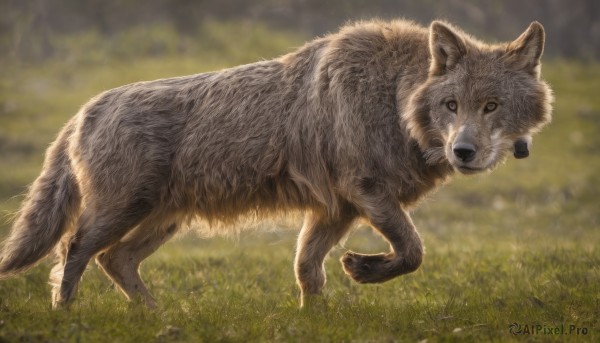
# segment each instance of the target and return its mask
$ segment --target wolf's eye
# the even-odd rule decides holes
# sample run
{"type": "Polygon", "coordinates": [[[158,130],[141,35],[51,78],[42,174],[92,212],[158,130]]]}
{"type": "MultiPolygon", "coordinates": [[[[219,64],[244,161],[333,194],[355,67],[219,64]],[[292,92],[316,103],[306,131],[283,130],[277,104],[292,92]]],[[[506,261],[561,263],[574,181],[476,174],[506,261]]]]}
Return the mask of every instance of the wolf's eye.
{"type": "Polygon", "coordinates": [[[456,101],[448,101],[446,104],[447,108],[451,111],[454,112],[458,111],[457,110],[458,105],[457,105],[456,101]]]}
{"type": "Polygon", "coordinates": [[[493,102],[488,102],[485,106],[484,111],[485,113],[489,113],[495,111],[497,107],[497,103],[493,102]]]}

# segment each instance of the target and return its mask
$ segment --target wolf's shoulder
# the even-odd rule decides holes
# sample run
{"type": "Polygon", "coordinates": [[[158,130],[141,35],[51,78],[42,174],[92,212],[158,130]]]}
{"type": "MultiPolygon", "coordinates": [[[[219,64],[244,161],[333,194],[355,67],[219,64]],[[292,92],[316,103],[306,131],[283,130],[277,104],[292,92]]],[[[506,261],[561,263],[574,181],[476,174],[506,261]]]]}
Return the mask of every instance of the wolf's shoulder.
{"type": "Polygon", "coordinates": [[[358,38],[364,35],[368,36],[371,34],[382,34],[388,37],[395,37],[408,38],[412,36],[423,37],[428,35],[428,29],[425,27],[413,21],[404,19],[387,20],[375,19],[369,20],[361,20],[348,22],[343,26],[340,29],[335,35],[342,37],[356,37],[358,38]]]}
{"type": "Polygon", "coordinates": [[[429,32],[427,28],[409,20],[395,20],[391,21],[375,20],[349,22],[337,32],[326,36],[328,42],[325,56],[346,66],[365,67],[369,64],[393,65],[397,63],[407,65],[407,59],[417,56],[427,60],[429,32]]]}
{"type": "Polygon", "coordinates": [[[381,44],[386,43],[402,42],[417,41],[423,42],[428,40],[428,29],[412,21],[401,19],[389,21],[376,20],[363,20],[348,23],[344,26],[335,34],[331,37],[332,41],[338,41],[344,43],[354,44],[377,43],[381,44]]]}

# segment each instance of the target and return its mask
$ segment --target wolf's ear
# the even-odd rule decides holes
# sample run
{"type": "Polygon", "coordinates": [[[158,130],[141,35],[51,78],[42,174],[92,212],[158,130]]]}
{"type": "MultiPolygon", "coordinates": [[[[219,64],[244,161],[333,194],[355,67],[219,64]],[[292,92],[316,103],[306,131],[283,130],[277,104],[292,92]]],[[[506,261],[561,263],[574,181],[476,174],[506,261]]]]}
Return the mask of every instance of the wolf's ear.
{"type": "Polygon", "coordinates": [[[429,46],[432,59],[430,67],[430,73],[433,75],[442,75],[454,67],[467,52],[467,50],[465,42],[461,35],[455,32],[451,27],[444,23],[439,21],[433,21],[430,27],[429,46]]]}
{"type": "Polygon", "coordinates": [[[539,72],[540,60],[544,48],[545,34],[543,26],[539,22],[535,21],[530,24],[527,30],[523,33],[514,41],[508,44],[506,50],[504,57],[508,65],[512,67],[512,68],[524,70],[533,75],[539,78],[539,72]]]}

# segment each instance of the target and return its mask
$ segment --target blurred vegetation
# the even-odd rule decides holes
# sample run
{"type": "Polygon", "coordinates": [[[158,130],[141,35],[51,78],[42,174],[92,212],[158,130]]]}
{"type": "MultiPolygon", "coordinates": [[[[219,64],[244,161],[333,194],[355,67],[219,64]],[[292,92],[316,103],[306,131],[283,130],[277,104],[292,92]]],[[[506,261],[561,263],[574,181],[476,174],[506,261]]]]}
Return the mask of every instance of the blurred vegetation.
{"type": "MultiPolygon", "coordinates": [[[[388,247],[368,229],[360,228],[343,244],[335,248],[327,264],[329,281],[324,295],[327,303],[299,312],[292,266],[295,232],[280,232],[256,235],[244,234],[238,240],[220,239],[202,240],[189,235],[169,243],[142,266],[143,276],[162,307],[153,312],[127,303],[95,266],[91,265],[82,282],[78,298],[70,311],[53,312],[49,309],[48,262],[17,278],[0,281],[0,341],[104,341],[108,338],[115,341],[354,341],[521,341],[525,340],[597,342],[600,313],[600,210],[600,65],[587,57],[595,53],[581,52],[582,60],[563,59],[562,49],[549,43],[543,74],[557,94],[553,123],[534,139],[534,147],[528,160],[509,160],[490,175],[458,178],[423,203],[412,215],[427,245],[426,261],[419,271],[380,285],[357,285],[344,276],[337,260],[346,249],[364,252],[382,252],[388,247]],[[573,324],[590,329],[588,336],[510,336],[507,326],[512,323],[547,325],[573,324]]],[[[393,6],[391,2],[339,2],[295,1],[220,2],[204,1],[200,7],[182,0],[169,2],[152,0],[142,5],[131,0],[117,3],[130,9],[115,14],[116,2],[36,1],[28,2],[8,1],[0,3],[0,204],[0,236],[4,237],[27,185],[39,174],[45,149],[63,125],[87,99],[104,90],[131,82],[203,72],[285,54],[312,37],[312,30],[325,31],[348,17],[363,17],[393,6]],[[277,21],[266,17],[272,3],[293,12],[277,21]],[[311,29],[313,15],[325,24],[311,29]]],[[[490,2],[482,12],[515,14],[499,29],[483,35],[501,39],[514,38],[538,12],[532,10],[525,14],[515,10],[516,1],[490,2]]],[[[593,3],[573,1],[571,11],[551,22],[566,24],[581,5],[596,23],[593,3]]],[[[454,15],[447,4],[432,6],[430,1],[414,3],[399,1],[409,8],[429,8],[429,13],[454,15]]],[[[452,6],[476,7],[476,1],[454,1],[452,6]]],[[[540,2],[521,2],[526,9],[540,2]]],[[[547,1],[548,9],[563,2],[547,1]]],[[[414,18],[427,22],[428,13],[414,18]]],[[[597,40],[583,49],[596,49],[597,40]]],[[[549,28],[549,42],[554,39],[549,28]]]]}
{"type": "MultiPolygon", "coordinates": [[[[8,56],[20,59],[42,59],[52,56],[60,56],[64,48],[61,41],[70,34],[85,32],[108,40],[117,39],[124,32],[135,31],[142,27],[168,25],[167,29],[176,31],[179,37],[164,47],[152,47],[144,52],[155,54],[157,49],[187,47],[179,40],[194,39],[207,32],[202,29],[206,21],[242,21],[254,24],[263,23],[272,28],[303,33],[308,36],[319,35],[334,30],[346,21],[376,17],[389,18],[406,17],[426,25],[433,19],[443,18],[457,23],[468,32],[487,39],[507,40],[516,38],[532,20],[538,20],[544,24],[548,34],[546,56],[595,59],[600,58],[600,3],[595,0],[497,0],[481,2],[474,0],[455,0],[449,1],[419,0],[256,0],[252,1],[238,0],[84,0],[3,0],[0,4],[0,51],[6,51],[8,56]]],[[[146,32],[165,37],[161,32],[146,32]]]]}

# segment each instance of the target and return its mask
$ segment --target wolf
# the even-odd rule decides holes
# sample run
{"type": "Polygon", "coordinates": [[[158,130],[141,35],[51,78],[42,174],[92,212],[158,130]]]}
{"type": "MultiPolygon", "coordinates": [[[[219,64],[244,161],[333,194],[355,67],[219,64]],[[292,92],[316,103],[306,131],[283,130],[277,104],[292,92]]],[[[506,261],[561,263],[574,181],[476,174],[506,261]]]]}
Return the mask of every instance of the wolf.
{"type": "Polygon", "coordinates": [[[485,44],[446,21],[433,21],[427,28],[406,20],[373,20],[350,23],[337,32],[318,38],[282,57],[213,72],[131,84],[106,91],[91,99],[66,124],[46,153],[42,172],[30,188],[5,243],[0,264],[0,279],[18,274],[52,253],[57,258],[50,277],[53,307],[71,304],[85,268],[92,258],[127,297],[154,307],[157,303],[143,283],[138,270],[140,263],[182,228],[199,219],[234,225],[249,214],[262,218],[298,210],[305,218],[298,237],[294,267],[302,305],[308,296],[321,294],[325,283],[324,259],[358,219],[364,220],[390,243],[388,253],[368,255],[347,251],[340,260],[346,273],[358,283],[379,283],[416,270],[423,263],[423,243],[408,213],[422,198],[456,174],[475,174],[494,169],[512,151],[516,157],[526,157],[532,136],[551,120],[553,96],[549,85],[540,77],[545,35],[542,24],[534,21],[514,42],[485,44]]]}

